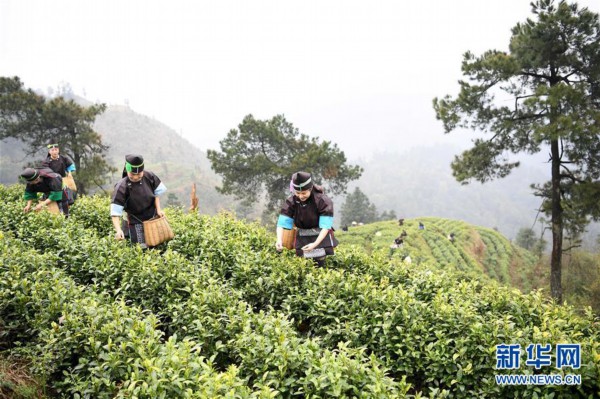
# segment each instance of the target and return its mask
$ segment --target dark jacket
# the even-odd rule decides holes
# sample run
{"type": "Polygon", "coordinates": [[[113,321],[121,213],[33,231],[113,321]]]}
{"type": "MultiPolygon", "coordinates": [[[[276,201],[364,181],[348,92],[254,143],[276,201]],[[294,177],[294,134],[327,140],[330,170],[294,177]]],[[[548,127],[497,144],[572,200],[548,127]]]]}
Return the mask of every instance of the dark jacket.
{"type": "Polygon", "coordinates": [[[68,157],[61,154],[59,155],[58,159],[54,160],[51,157],[49,153],[46,158],[43,160],[42,165],[45,167],[49,168],[63,177],[65,177],[67,173],[67,169],[75,170],[73,161],[68,157]]]}
{"type": "Polygon", "coordinates": [[[25,188],[24,199],[29,200],[37,199],[39,193],[45,194],[50,200],[57,201],[61,201],[63,193],[62,190],[62,177],[57,173],[48,168],[40,168],[35,170],[37,170],[41,179],[42,180],[37,184],[27,183],[25,188]]]}
{"type": "MultiPolygon", "coordinates": [[[[319,220],[321,216],[334,217],[334,211],[333,203],[329,197],[325,195],[321,187],[314,185],[310,196],[305,202],[301,202],[297,196],[293,195],[287,198],[281,209],[280,214],[293,219],[295,225],[298,229],[307,230],[314,229],[314,232],[306,232],[306,236],[302,231],[298,231],[296,238],[296,252],[298,256],[303,256],[302,246],[315,241],[317,237],[319,229],[319,220]]],[[[324,248],[327,255],[333,255],[333,247],[337,246],[338,242],[333,235],[333,227],[327,236],[320,244],[317,248],[324,248]]]]}
{"type": "Polygon", "coordinates": [[[153,218],[156,213],[154,190],[161,184],[161,180],[152,171],[144,171],[144,175],[139,182],[133,182],[127,177],[122,178],[115,186],[111,201],[114,204],[123,206],[129,217],[129,224],[138,224],[153,218]]]}
{"type": "Polygon", "coordinates": [[[323,215],[333,217],[334,213],[333,203],[330,198],[326,196],[320,187],[314,186],[311,194],[307,201],[302,203],[297,196],[293,195],[287,198],[281,209],[280,213],[293,219],[296,227],[303,229],[319,228],[319,217],[323,215]]]}

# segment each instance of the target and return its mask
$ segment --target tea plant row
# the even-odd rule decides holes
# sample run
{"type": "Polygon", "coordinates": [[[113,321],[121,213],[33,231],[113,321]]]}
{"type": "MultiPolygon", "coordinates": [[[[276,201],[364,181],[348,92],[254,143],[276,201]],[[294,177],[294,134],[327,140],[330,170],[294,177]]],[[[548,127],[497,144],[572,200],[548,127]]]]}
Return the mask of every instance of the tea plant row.
{"type": "Polygon", "coordinates": [[[148,252],[116,242],[110,238],[96,238],[95,233],[58,219],[51,220],[55,225],[50,235],[46,229],[34,228],[47,220],[41,215],[31,215],[30,219],[38,218],[37,223],[21,225],[14,231],[22,240],[39,249],[60,254],[59,264],[74,278],[93,287],[99,292],[142,306],[158,314],[167,337],[180,335],[197,342],[197,351],[214,360],[217,368],[224,370],[234,366],[248,386],[279,395],[336,396],[359,395],[366,397],[401,397],[408,387],[404,382],[396,383],[386,376],[377,359],[365,356],[361,351],[340,346],[332,350],[321,348],[315,339],[301,339],[287,318],[273,312],[254,312],[241,298],[239,293],[212,277],[211,271],[196,266],[172,251],[168,251],[163,254],[148,252]]]}
{"type": "MultiPolygon", "coordinates": [[[[193,342],[198,355],[208,359],[218,376],[235,368],[243,395],[386,397],[403,396],[411,383],[411,393],[439,393],[454,397],[530,397],[534,394],[585,396],[598,390],[598,330],[592,315],[581,319],[570,309],[545,303],[540,294],[525,295],[494,284],[483,283],[472,274],[440,269],[435,263],[406,264],[377,251],[369,255],[341,245],[337,255],[321,270],[289,253],[276,253],[272,233],[257,225],[244,223],[227,214],[210,217],[168,212],[177,237],[164,247],[146,252],[111,239],[111,224],[99,217],[109,206],[105,199],[82,199],[70,220],[19,213],[20,202],[13,189],[0,189],[0,198],[7,206],[0,210],[2,230],[16,237],[16,243],[56,257],[55,264],[80,286],[107,300],[141,307],[156,318],[163,345],[172,339],[193,342]],[[508,341],[525,345],[532,342],[581,342],[583,385],[574,387],[505,387],[494,385],[495,345],[508,341]]],[[[72,359],[73,367],[86,368],[88,364],[72,359]]],[[[519,372],[532,372],[524,366],[519,372]]]]}

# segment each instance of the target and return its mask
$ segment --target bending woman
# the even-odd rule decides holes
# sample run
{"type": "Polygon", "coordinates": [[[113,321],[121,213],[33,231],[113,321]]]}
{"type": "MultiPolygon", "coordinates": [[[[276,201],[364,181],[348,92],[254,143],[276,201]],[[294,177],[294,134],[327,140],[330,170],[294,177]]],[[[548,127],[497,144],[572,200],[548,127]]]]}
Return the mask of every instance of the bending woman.
{"type": "Polygon", "coordinates": [[[303,172],[297,172],[292,176],[291,187],[293,191],[293,195],[287,198],[281,209],[277,225],[277,234],[276,249],[280,252],[283,248],[283,229],[292,229],[295,225],[298,229],[296,236],[295,247],[297,256],[311,258],[320,266],[324,266],[325,256],[334,254],[334,248],[338,243],[333,234],[333,222],[334,210],[333,203],[329,197],[325,195],[322,187],[313,184],[311,173],[303,172]]]}

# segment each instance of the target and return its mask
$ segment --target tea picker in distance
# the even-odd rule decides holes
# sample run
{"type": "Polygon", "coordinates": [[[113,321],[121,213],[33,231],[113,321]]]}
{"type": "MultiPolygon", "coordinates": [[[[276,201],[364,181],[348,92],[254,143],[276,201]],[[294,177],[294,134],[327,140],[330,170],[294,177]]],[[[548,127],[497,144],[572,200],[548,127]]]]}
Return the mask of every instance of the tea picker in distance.
{"type": "Polygon", "coordinates": [[[390,247],[394,249],[397,248],[401,248],[403,245],[404,241],[402,236],[400,236],[396,238],[395,237],[394,242],[390,247]]]}
{"type": "Polygon", "coordinates": [[[165,216],[161,208],[159,196],[168,189],[153,172],[144,169],[144,160],[142,156],[130,154],[126,156],[126,161],[122,179],[116,184],[112,195],[110,212],[115,232],[115,238],[120,241],[126,237],[121,225],[121,218],[123,211],[127,211],[128,219],[129,237],[131,242],[140,244],[143,249],[147,247],[144,236],[143,222],[158,216],[165,216]]]}
{"type": "Polygon", "coordinates": [[[42,210],[45,206],[53,213],[57,213],[62,212],[62,201],[63,197],[62,184],[62,177],[48,168],[26,168],[19,176],[26,181],[26,185],[23,199],[27,200],[27,204],[23,210],[25,212],[29,212],[34,200],[38,201],[38,193],[42,193],[42,200],[32,210],[37,211],[42,210]]]}
{"type": "Polygon", "coordinates": [[[292,229],[295,225],[297,229],[295,244],[296,255],[302,257],[313,259],[318,266],[323,266],[327,255],[334,255],[334,248],[338,243],[333,234],[333,224],[334,210],[333,203],[329,197],[324,194],[323,188],[313,183],[311,174],[306,172],[297,172],[292,176],[291,187],[294,194],[287,198],[281,209],[277,224],[277,234],[276,249],[280,252],[283,248],[283,237],[284,229],[292,229]]]}

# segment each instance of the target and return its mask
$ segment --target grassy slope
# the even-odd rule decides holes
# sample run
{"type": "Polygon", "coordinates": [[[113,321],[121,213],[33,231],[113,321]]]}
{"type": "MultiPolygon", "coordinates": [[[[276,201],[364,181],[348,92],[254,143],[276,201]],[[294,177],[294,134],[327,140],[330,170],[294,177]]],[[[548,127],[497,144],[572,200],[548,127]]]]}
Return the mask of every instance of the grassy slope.
{"type": "Polygon", "coordinates": [[[429,261],[440,268],[453,268],[476,276],[483,274],[504,284],[521,289],[524,293],[542,285],[543,276],[541,275],[536,257],[528,251],[514,245],[503,235],[491,229],[475,226],[462,221],[431,217],[415,219],[406,219],[403,226],[399,226],[397,221],[386,221],[351,227],[347,232],[337,230],[336,234],[342,245],[355,245],[369,252],[384,252],[393,257],[401,257],[410,256],[411,260],[418,262],[429,261]],[[402,247],[395,249],[389,247],[404,230],[407,234],[402,247]],[[451,242],[448,238],[449,233],[455,233],[455,241],[451,242]],[[419,230],[419,222],[424,223],[425,229],[419,230]]]}

